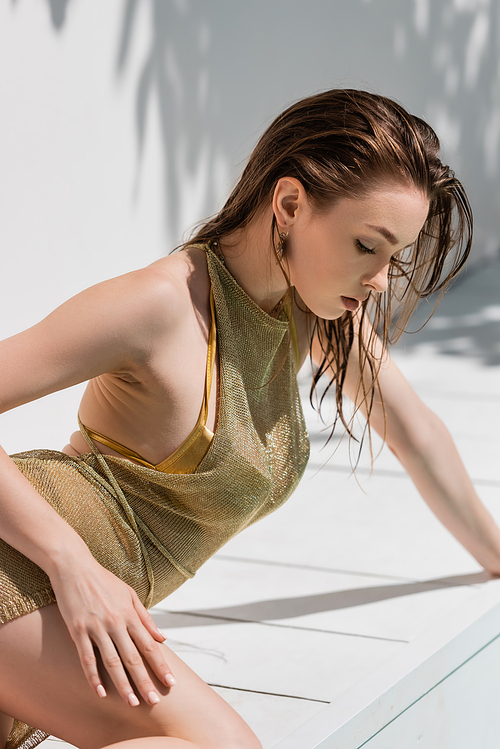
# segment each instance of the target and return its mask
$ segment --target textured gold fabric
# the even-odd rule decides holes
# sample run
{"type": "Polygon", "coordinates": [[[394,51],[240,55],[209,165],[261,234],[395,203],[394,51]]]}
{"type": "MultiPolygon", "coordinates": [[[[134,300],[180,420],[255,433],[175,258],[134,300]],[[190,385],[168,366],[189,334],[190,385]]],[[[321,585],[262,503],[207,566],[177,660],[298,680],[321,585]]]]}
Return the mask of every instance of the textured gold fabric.
{"type": "MultiPolygon", "coordinates": [[[[167,473],[194,473],[207,451],[214,437],[213,433],[206,427],[212,378],[216,352],[216,319],[212,290],[210,294],[211,320],[211,326],[208,344],[204,396],[197,423],[192,431],[179,447],[168,457],[156,465],[151,464],[134,451],[119,443],[114,440],[86,427],[79,421],[80,430],[85,438],[89,437],[114,450],[127,458],[135,461],[144,466],[167,473]]],[[[292,337],[295,347],[296,335],[292,337]]]]}
{"type": "MultiPolygon", "coordinates": [[[[220,366],[218,421],[213,441],[194,474],[166,474],[122,459],[93,452],[75,458],[56,451],[37,450],[15,455],[12,459],[34,487],[81,535],[98,561],[134,588],[145,605],[152,606],[174,591],[229,539],[244,528],[278,508],[289,497],[303,474],[309,455],[309,444],[300,402],[287,313],[283,309],[278,320],[269,316],[246,295],[216,256],[207,249],[207,262],[212,284],[216,315],[220,366]]],[[[0,540],[0,622],[4,622],[55,601],[47,576],[29,560],[0,540]]],[[[8,749],[32,748],[46,735],[16,721],[8,749]]]]}

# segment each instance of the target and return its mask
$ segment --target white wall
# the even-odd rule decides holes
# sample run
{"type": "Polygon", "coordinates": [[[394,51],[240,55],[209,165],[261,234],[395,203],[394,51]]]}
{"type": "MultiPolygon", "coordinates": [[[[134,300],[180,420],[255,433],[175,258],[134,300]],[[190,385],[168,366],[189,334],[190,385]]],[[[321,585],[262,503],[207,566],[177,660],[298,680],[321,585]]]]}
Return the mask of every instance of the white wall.
{"type": "MultiPolygon", "coordinates": [[[[217,209],[263,127],[289,102],[325,87],[352,86],[392,95],[414,112],[429,119],[442,137],[447,157],[468,187],[477,218],[476,258],[495,254],[500,244],[496,218],[500,199],[500,99],[499,8],[490,0],[150,0],[4,0],[0,7],[0,196],[2,271],[0,278],[0,338],[34,323],[54,306],[89,284],[152,261],[175,246],[187,226],[217,209]]],[[[51,423],[34,428],[35,412],[28,406],[22,433],[9,416],[3,418],[9,450],[34,442],[59,446],[73,426],[75,395],[51,399],[51,423]]]]}

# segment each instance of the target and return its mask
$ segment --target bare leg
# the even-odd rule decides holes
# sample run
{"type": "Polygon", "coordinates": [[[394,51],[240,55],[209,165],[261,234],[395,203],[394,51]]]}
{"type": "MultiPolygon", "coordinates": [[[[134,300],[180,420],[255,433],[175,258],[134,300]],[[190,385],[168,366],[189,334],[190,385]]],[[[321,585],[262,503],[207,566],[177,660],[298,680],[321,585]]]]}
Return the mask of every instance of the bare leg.
{"type": "Polygon", "coordinates": [[[96,696],[84,678],[75,648],[56,605],[51,605],[0,626],[0,710],[84,749],[96,749],[122,742],[121,749],[262,749],[259,741],[239,715],[168,648],[166,657],[177,679],[177,685],[170,690],[156,681],[161,698],[159,705],[149,706],[143,702],[136,708],[129,707],[121,700],[109,679],[102,673],[108,696],[103,699],[96,696]]]}

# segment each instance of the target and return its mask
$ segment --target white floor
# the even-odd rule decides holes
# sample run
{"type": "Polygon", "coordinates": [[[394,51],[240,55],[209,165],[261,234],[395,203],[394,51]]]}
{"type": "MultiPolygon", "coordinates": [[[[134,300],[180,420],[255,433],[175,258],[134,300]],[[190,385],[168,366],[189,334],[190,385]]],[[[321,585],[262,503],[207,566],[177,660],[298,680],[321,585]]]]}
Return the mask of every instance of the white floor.
{"type": "MultiPolygon", "coordinates": [[[[333,440],[326,448],[314,413],[308,413],[312,442],[312,460],[300,488],[283,508],[232,541],[186,584],[154,610],[156,623],[168,633],[169,644],[247,719],[267,749],[276,746],[306,723],[312,726],[325,707],[370,677],[375,684],[386,663],[393,663],[439,621],[452,621],[452,610],[467,610],[472,618],[483,589],[489,585],[498,588],[430,513],[394,457],[384,448],[370,477],[370,457],[364,453],[355,479],[352,475],[346,441],[333,440]]],[[[394,353],[397,362],[422,397],[448,424],[483,501],[500,523],[500,470],[498,425],[500,421],[500,269],[498,265],[470,276],[448,295],[430,328],[404,342],[394,353]]],[[[285,746],[303,748],[291,738],[285,746]]],[[[426,712],[420,711],[418,720],[426,721],[426,712]]],[[[439,710],[434,709],[432,720],[439,720],[439,710]]]]}

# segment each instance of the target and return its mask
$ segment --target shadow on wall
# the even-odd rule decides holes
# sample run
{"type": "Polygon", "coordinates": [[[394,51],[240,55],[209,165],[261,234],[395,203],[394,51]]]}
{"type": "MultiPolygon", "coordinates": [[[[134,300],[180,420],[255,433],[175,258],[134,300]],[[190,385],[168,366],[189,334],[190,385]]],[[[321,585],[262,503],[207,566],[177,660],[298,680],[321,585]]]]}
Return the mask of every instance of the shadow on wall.
{"type": "Polygon", "coordinates": [[[498,177],[500,168],[500,5],[486,0],[414,0],[413,29],[411,23],[394,22],[394,54],[407,70],[405,63],[411,62],[417,66],[422,89],[418,96],[424,106],[423,110],[443,141],[445,152],[469,192],[476,219],[476,239],[475,256],[483,259],[498,257],[500,244],[496,219],[500,198],[498,177]]]}
{"type": "MultiPolygon", "coordinates": [[[[65,24],[67,7],[72,0],[46,0],[47,5],[49,6],[51,21],[54,28],[59,32],[65,24]]],[[[19,1],[17,0],[11,0],[13,6],[19,1]]]]}
{"type": "MultiPolygon", "coordinates": [[[[135,112],[137,131],[139,163],[144,150],[147,120],[155,96],[158,108],[163,148],[163,176],[165,191],[166,223],[174,237],[180,238],[183,230],[215,210],[214,197],[225,192],[228,169],[221,136],[213,122],[216,113],[210,87],[208,58],[211,42],[211,32],[204,15],[206,11],[198,9],[193,16],[186,1],[166,2],[159,0],[149,0],[151,23],[151,45],[142,67],[137,88],[135,112]]],[[[117,63],[118,76],[125,75],[140,0],[127,0],[124,10],[117,63]]]]}
{"type": "Polygon", "coordinates": [[[46,0],[50,8],[51,18],[54,28],[60,30],[63,26],[65,22],[66,18],[66,12],[68,4],[71,0],[46,0]]]}
{"type": "MultiPolygon", "coordinates": [[[[334,4],[321,1],[276,0],[272,3],[229,3],[225,0],[208,0],[202,3],[185,0],[124,0],[116,66],[118,77],[133,74],[130,49],[138,32],[139,14],[147,14],[151,40],[138,77],[135,106],[139,163],[145,150],[148,118],[158,111],[163,143],[163,169],[165,192],[165,224],[168,235],[177,241],[185,227],[214,211],[235,175],[229,168],[249,153],[264,123],[293,100],[319,89],[340,85],[380,90],[431,121],[444,141],[445,157],[456,167],[469,192],[476,215],[476,257],[495,257],[499,246],[496,217],[500,200],[500,6],[490,0],[338,0],[334,4]]],[[[47,0],[54,28],[61,32],[71,0],[47,0]]]]}
{"type": "MultiPolygon", "coordinates": [[[[117,30],[118,44],[116,63],[116,75],[118,80],[129,74],[138,80],[135,96],[135,116],[137,138],[138,160],[136,183],[130,188],[135,196],[140,188],[141,164],[146,146],[148,118],[159,116],[163,160],[164,206],[165,231],[171,245],[177,244],[186,228],[213,212],[228,188],[229,168],[225,152],[224,135],[217,121],[223,117],[223,104],[217,97],[209,80],[209,57],[212,41],[212,34],[206,19],[211,13],[202,5],[195,9],[189,0],[123,0],[121,16],[117,30]],[[140,15],[148,16],[150,43],[140,64],[140,70],[132,69],[132,49],[139,32],[140,15]]],[[[46,0],[54,29],[60,33],[71,21],[71,7],[75,5],[74,0],[46,0]]],[[[13,6],[21,0],[12,0],[13,6]]]]}

